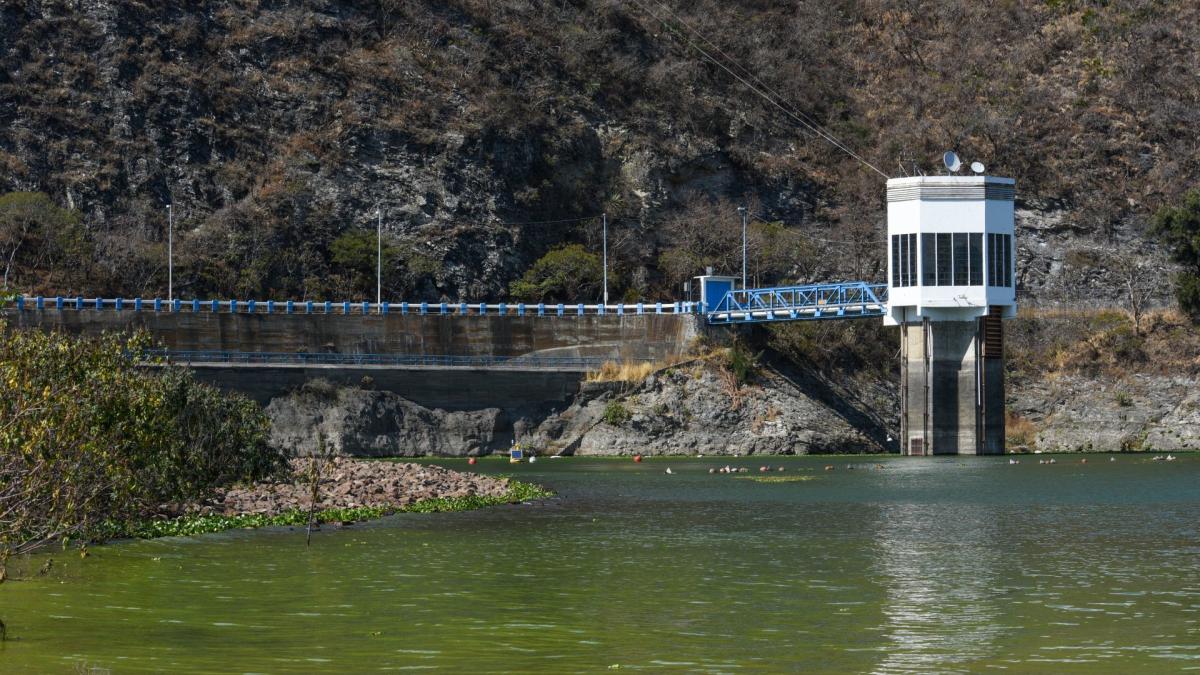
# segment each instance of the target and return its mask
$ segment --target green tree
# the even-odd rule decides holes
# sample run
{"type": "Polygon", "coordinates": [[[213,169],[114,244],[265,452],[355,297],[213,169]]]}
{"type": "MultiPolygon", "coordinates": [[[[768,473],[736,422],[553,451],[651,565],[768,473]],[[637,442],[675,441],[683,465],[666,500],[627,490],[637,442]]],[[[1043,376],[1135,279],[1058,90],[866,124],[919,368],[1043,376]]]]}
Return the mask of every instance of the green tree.
{"type": "Polygon", "coordinates": [[[2,288],[6,290],[20,268],[49,272],[60,268],[70,274],[71,269],[78,273],[90,259],[85,232],[78,212],[60,207],[46,194],[38,192],[14,192],[0,196],[0,252],[3,268],[2,288]]]}
{"type": "MultiPolygon", "coordinates": [[[[355,288],[361,292],[368,292],[373,297],[376,277],[377,257],[380,253],[378,249],[377,232],[364,230],[345,232],[333,241],[330,248],[331,257],[335,267],[349,274],[355,288]]],[[[385,237],[382,243],[382,267],[385,284],[388,271],[396,267],[400,254],[398,247],[385,237]]]]}
{"type": "Polygon", "coordinates": [[[529,302],[585,302],[596,298],[600,294],[603,278],[603,268],[599,256],[588,252],[579,243],[553,249],[541,258],[519,279],[510,284],[510,294],[518,300],[529,302]]]}
{"type": "Polygon", "coordinates": [[[267,444],[269,425],[264,412],[253,401],[195,382],[188,370],[174,367],[140,368],[135,355],[144,353],[147,338],[110,335],[88,340],[38,331],[9,330],[0,322],[0,569],[6,553],[20,553],[68,537],[102,537],[123,531],[126,524],[153,516],[165,505],[196,501],[217,487],[264,477],[282,467],[283,454],[267,444]]]}
{"type": "Polygon", "coordinates": [[[1176,279],[1176,296],[1180,309],[1195,321],[1200,322],[1200,188],[1189,192],[1180,206],[1164,207],[1156,213],[1154,226],[1155,232],[1161,236],[1171,249],[1173,259],[1183,267],[1176,279]]]}

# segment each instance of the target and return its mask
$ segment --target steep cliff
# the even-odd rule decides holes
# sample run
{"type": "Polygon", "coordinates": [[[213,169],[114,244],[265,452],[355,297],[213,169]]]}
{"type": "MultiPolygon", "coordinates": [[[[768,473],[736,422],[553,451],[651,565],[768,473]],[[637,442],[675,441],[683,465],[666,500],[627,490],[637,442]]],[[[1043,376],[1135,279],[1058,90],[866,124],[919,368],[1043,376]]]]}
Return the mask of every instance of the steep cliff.
{"type": "Polygon", "coordinates": [[[386,233],[384,291],[391,299],[503,298],[511,281],[554,244],[576,241],[598,251],[598,213],[610,215],[614,292],[634,296],[676,296],[681,279],[709,265],[732,268],[738,255],[737,203],[750,202],[758,218],[783,225],[752,225],[751,271],[760,281],[879,276],[883,178],[825,142],[797,118],[814,120],[888,175],[935,168],[936,156],[949,146],[1019,181],[1022,287],[1030,301],[1112,301],[1122,288],[1107,262],[1113,249],[1163,269],[1163,253],[1145,241],[1145,217],[1197,182],[1200,156],[1186,150],[1197,122],[1200,58],[1196,5],[1135,0],[1110,3],[857,0],[834,3],[644,3],[627,1],[421,0],[346,3],[329,0],[168,2],[99,0],[17,0],[0,6],[0,191],[39,191],[80,216],[83,228],[68,241],[25,242],[0,232],[16,287],[33,291],[154,295],[165,291],[166,203],[175,205],[176,293],[193,296],[358,297],[373,295],[373,230],[380,219],[386,233]],[[784,95],[782,109],[754,95],[740,79],[784,95]],[[710,63],[689,42],[702,47],[729,68],[710,63]],[[796,235],[778,252],[780,231],[796,235]]]}

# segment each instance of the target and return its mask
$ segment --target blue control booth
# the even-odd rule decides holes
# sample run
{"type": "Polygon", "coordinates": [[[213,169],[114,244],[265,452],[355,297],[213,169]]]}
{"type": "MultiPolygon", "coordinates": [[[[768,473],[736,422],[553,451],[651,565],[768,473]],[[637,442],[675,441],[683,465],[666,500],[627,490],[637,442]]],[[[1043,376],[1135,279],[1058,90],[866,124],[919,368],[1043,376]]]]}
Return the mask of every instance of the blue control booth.
{"type": "Polygon", "coordinates": [[[710,312],[716,310],[720,302],[728,293],[736,288],[737,282],[737,277],[708,274],[696,277],[697,285],[699,289],[702,312],[710,312]]]}

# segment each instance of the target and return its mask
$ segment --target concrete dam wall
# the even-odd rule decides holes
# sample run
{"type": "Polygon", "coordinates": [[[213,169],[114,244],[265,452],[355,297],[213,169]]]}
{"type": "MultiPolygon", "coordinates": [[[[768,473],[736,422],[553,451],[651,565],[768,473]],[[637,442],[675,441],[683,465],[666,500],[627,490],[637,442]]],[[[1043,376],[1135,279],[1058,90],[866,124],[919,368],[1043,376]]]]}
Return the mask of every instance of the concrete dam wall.
{"type": "MultiPolygon", "coordinates": [[[[703,318],[693,314],[516,315],[368,314],[305,314],[192,311],[186,303],[181,312],[104,308],[8,308],[2,312],[11,328],[53,330],[82,335],[143,329],[170,352],[450,356],[578,358],[594,360],[659,360],[684,353],[703,328],[703,318]]],[[[577,365],[547,369],[406,366],[261,364],[210,363],[192,363],[198,378],[248,395],[264,404],[316,378],[354,386],[369,376],[373,389],[392,392],[423,406],[451,410],[499,408],[513,415],[523,415],[534,408],[564,404],[578,392],[584,369],[577,365]]]]}

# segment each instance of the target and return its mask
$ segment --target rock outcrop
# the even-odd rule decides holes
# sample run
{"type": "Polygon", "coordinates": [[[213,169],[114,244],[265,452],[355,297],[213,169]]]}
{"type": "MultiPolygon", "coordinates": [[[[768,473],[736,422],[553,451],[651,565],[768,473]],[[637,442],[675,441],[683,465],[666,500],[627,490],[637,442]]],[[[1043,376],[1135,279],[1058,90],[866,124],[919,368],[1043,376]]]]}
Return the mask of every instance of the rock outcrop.
{"type": "Polygon", "coordinates": [[[1029,383],[1015,390],[1011,408],[1018,415],[1032,422],[1037,430],[1034,448],[1045,452],[1187,450],[1200,449],[1200,391],[1193,377],[1142,374],[1131,374],[1123,378],[1068,376],[1029,383]]]}
{"type": "MultiPolygon", "coordinates": [[[[546,418],[530,435],[530,443],[546,452],[581,455],[684,454],[728,455],[881,452],[890,448],[894,421],[874,412],[891,409],[884,403],[877,407],[865,403],[858,395],[811,374],[768,369],[761,372],[754,382],[738,387],[714,364],[699,362],[662,370],[639,383],[588,383],[569,409],[546,418]]],[[[874,394],[887,398],[887,390],[874,390],[874,394]]]]}
{"type": "Polygon", "coordinates": [[[319,437],[323,436],[334,453],[353,456],[460,456],[484,454],[509,445],[512,433],[504,431],[509,425],[502,410],[495,408],[465,411],[449,411],[426,408],[390,392],[369,390],[355,387],[340,387],[316,379],[290,395],[272,400],[265,410],[272,421],[272,442],[297,454],[308,455],[317,451],[319,437]]]}

